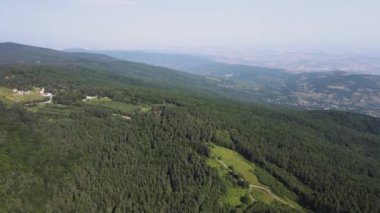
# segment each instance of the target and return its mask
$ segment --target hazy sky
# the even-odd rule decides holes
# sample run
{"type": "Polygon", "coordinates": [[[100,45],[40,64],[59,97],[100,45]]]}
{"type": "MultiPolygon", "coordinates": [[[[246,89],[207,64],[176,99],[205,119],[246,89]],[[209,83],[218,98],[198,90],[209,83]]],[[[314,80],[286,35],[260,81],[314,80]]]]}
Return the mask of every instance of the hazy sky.
{"type": "Polygon", "coordinates": [[[297,47],[328,47],[341,46],[379,49],[380,45],[380,0],[0,0],[0,42],[10,41],[56,48],[79,47],[106,49],[177,49],[227,48],[274,47],[278,46],[297,47]]]}

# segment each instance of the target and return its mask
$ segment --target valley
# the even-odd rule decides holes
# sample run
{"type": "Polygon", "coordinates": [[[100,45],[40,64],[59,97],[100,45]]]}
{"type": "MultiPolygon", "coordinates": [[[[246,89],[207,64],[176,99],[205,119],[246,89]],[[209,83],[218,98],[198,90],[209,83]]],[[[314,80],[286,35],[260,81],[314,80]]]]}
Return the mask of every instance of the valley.
{"type": "MultiPolygon", "coordinates": [[[[337,110],[359,112],[380,118],[380,75],[351,73],[348,71],[338,71],[330,70],[297,73],[292,73],[284,69],[262,67],[228,63],[224,63],[213,60],[205,56],[196,56],[176,54],[153,53],[145,52],[111,51],[100,51],[96,53],[101,53],[121,59],[136,61],[153,65],[167,67],[207,77],[221,87],[236,91],[240,91],[240,95],[234,95],[235,98],[241,97],[247,101],[263,102],[268,104],[293,107],[310,110],[337,110]]],[[[79,49],[75,51],[85,51],[79,49]]]]}

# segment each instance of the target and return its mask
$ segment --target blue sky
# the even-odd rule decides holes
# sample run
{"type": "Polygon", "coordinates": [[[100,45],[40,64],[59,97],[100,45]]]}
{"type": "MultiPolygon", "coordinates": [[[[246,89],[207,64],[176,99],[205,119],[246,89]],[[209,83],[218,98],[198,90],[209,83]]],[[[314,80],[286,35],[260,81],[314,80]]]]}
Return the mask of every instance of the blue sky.
{"type": "Polygon", "coordinates": [[[375,0],[0,0],[0,42],[11,41],[55,48],[82,47],[104,49],[189,49],[225,48],[246,49],[256,47],[274,47],[278,46],[295,47],[326,47],[343,46],[355,48],[367,48],[378,49],[380,45],[380,0],[375,0]]]}

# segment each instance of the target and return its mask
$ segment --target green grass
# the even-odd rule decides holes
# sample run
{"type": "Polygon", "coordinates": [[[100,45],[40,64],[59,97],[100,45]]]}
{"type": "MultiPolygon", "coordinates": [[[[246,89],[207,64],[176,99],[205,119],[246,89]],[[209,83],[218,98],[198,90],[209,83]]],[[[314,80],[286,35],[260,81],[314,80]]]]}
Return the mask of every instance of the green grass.
{"type": "Polygon", "coordinates": [[[241,205],[242,205],[241,199],[245,194],[249,193],[249,189],[247,188],[243,188],[233,184],[227,179],[228,171],[225,167],[218,162],[215,158],[208,158],[207,163],[210,167],[215,168],[216,168],[220,177],[225,181],[228,186],[228,188],[225,196],[222,197],[220,201],[222,205],[226,205],[234,207],[241,205]]]}
{"type": "Polygon", "coordinates": [[[91,104],[108,108],[126,113],[130,113],[138,110],[142,110],[146,108],[140,105],[136,105],[119,102],[112,101],[111,99],[107,98],[99,98],[95,99],[92,99],[85,102],[91,104]]]}
{"type": "Polygon", "coordinates": [[[14,92],[13,91],[12,89],[3,87],[0,87],[0,100],[1,100],[7,104],[18,103],[16,102],[23,103],[32,101],[41,100],[41,102],[44,98],[40,93],[40,89],[38,88],[33,88],[30,92],[29,94],[20,95],[14,92]]]}
{"type": "MultiPolygon", "coordinates": [[[[244,179],[248,181],[251,184],[258,184],[257,177],[253,173],[255,166],[254,164],[247,161],[242,156],[235,152],[229,149],[214,145],[212,145],[211,150],[213,156],[207,160],[207,164],[211,167],[217,169],[219,175],[226,183],[228,187],[226,195],[221,198],[220,202],[224,205],[235,207],[237,206],[244,205],[241,200],[243,196],[244,196],[252,191],[248,188],[244,188],[234,183],[230,180],[229,170],[224,167],[216,158],[217,157],[222,161],[228,166],[232,166],[236,172],[237,171],[243,175],[244,179]]],[[[259,197],[252,196],[256,200],[268,200],[271,198],[265,198],[265,196],[259,197]]]]}
{"type": "Polygon", "coordinates": [[[176,107],[176,105],[169,103],[162,103],[160,104],[153,104],[153,106],[158,107],[168,107],[169,108],[176,107]]]}
{"type": "Polygon", "coordinates": [[[228,173],[228,171],[214,158],[208,158],[207,161],[207,163],[210,167],[215,168],[216,168],[220,177],[223,177],[227,175],[228,173]]]}
{"type": "Polygon", "coordinates": [[[259,185],[259,183],[258,179],[254,173],[255,167],[255,165],[247,160],[239,154],[229,149],[224,148],[219,146],[214,145],[211,149],[212,153],[221,160],[228,166],[232,166],[236,171],[243,175],[244,179],[247,181],[251,184],[259,185]]]}
{"type": "Polygon", "coordinates": [[[216,139],[220,142],[218,143],[222,143],[225,145],[223,146],[228,146],[233,145],[233,143],[230,136],[229,132],[226,130],[217,130],[215,134],[216,135],[216,139]]]}
{"type": "Polygon", "coordinates": [[[70,113],[74,111],[78,110],[80,109],[73,106],[66,105],[52,104],[48,104],[46,105],[39,105],[28,108],[28,110],[50,118],[51,119],[67,118],[70,114],[70,113]]]}
{"type": "MultiPolygon", "coordinates": [[[[251,185],[258,185],[268,189],[270,188],[260,183],[255,173],[256,168],[255,164],[247,160],[242,156],[236,152],[232,150],[212,144],[211,147],[211,157],[207,160],[207,164],[211,167],[217,169],[219,175],[226,183],[228,187],[227,191],[225,196],[221,198],[220,202],[224,205],[233,206],[235,207],[243,204],[240,199],[249,192],[254,199],[255,200],[263,202],[267,204],[271,204],[278,201],[268,193],[260,189],[251,187],[247,188],[242,187],[232,181],[231,180],[231,175],[228,174],[230,170],[226,168],[220,161],[221,161],[229,167],[243,176],[244,180],[248,182],[251,185]]],[[[282,197],[280,198],[290,203],[298,209],[302,209],[297,203],[287,198],[282,197]]]]}
{"type": "Polygon", "coordinates": [[[261,190],[256,188],[252,188],[251,191],[252,196],[257,200],[259,200],[267,204],[271,204],[274,200],[271,196],[267,196],[269,195],[265,192],[261,190]]]}
{"type": "Polygon", "coordinates": [[[31,106],[26,108],[28,111],[36,113],[37,112],[41,109],[44,108],[45,105],[41,104],[36,104],[38,105],[31,106]]]}
{"type": "Polygon", "coordinates": [[[249,189],[246,189],[238,187],[230,187],[227,192],[227,194],[226,196],[222,198],[222,203],[226,204],[230,206],[234,206],[234,207],[244,204],[241,202],[241,198],[246,194],[249,193],[249,189]]]}
{"type": "Polygon", "coordinates": [[[152,107],[148,106],[143,106],[145,107],[141,107],[140,111],[144,113],[149,113],[147,112],[151,111],[152,107]]]}

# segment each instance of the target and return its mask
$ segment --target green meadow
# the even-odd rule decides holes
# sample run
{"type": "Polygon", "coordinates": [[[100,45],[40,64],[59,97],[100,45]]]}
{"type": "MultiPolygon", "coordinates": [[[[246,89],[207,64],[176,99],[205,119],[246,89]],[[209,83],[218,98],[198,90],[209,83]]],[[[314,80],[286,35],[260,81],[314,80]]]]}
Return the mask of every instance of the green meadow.
{"type": "Polygon", "coordinates": [[[136,105],[125,103],[112,101],[112,99],[105,97],[101,98],[97,98],[85,101],[88,103],[94,105],[103,107],[108,108],[126,113],[130,113],[135,112],[140,110],[143,111],[148,111],[151,109],[150,108],[146,106],[136,105]]]}
{"type": "Polygon", "coordinates": [[[40,89],[35,87],[28,93],[24,94],[19,94],[15,93],[12,89],[4,87],[0,87],[0,100],[8,104],[17,103],[25,103],[33,101],[41,101],[45,98],[40,94],[40,89]]]}
{"type": "Polygon", "coordinates": [[[245,208],[257,200],[266,204],[281,203],[278,199],[284,200],[283,204],[288,203],[292,206],[300,207],[295,202],[285,198],[284,199],[276,195],[268,193],[270,188],[260,183],[255,173],[256,168],[255,164],[246,160],[243,156],[232,150],[212,144],[210,157],[207,161],[207,164],[211,167],[217,169],[219,176],[224,180],[228,187],[227,192],[224,197],[222,197],[220,201],[222,205],[228,205],[226,206],[245,208]],[[245,186],[238,184],[240,177],[246,182],[245,186]],[[258,186],[267,189],[268,191],[259,188],[251,187],[252,186],[258,186]],[[237,173],[239,177],[235,177],[237,173]],[[244,199],[248,197],[249,199],[244,199]]]}

